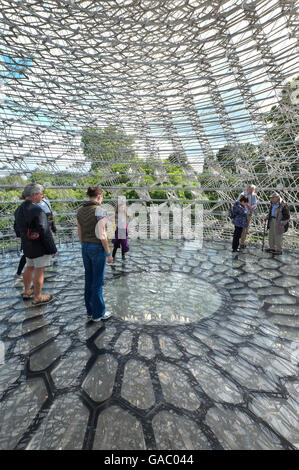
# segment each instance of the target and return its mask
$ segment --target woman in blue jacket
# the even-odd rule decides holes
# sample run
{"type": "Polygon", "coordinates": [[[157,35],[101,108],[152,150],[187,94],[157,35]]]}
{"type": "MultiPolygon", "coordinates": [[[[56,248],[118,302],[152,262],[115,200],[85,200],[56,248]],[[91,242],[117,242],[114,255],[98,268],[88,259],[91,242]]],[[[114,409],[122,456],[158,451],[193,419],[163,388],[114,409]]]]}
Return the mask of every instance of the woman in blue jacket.
{"type": "Polygon", "coordinates": [[[248,226],[247,212],[246,207],[248,203],[248,196],[241,196],[240,200],[236,202],[233,208],[233,216],[234,214],[233,223],[235,226],[235,228],[233,236],[232,249],[233,252],[239,252],[239,242],[242,234],[243,228],[247,228],[248,226]]]}

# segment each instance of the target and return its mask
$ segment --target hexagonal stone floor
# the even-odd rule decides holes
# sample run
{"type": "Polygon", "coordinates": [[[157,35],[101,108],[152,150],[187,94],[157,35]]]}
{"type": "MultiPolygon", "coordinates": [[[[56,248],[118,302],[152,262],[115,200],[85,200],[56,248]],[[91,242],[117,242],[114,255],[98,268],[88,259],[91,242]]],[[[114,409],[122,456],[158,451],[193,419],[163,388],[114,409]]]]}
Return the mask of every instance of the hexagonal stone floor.
{"type": "Polygon", "coordinates": [[[147,450],[242,449],[295,449],[299,447],[298,422],[298,396],[299,290],[298,286],[299,256],[290,252],[276,258],[254,247],[232,255],[229,243],[206,241],[201,250],[193,241],[137,241],[131,241],[131,250],[125,262],[119,261],[106,267],[104,293],[106,305],[114,314],[108,321],[97,323],[87,322],[83,298],[84,274],[79,244],[60,245],[57,263],[46,269],[44,292],[55,294],[55,302],[37,309],[21,299],[22,284],[12,280],[19,259],[16,254],[4,254],[1,259],[0,278],[0,337],[5,353],[0,369],[0,449],[58,449],[147,450]]]}

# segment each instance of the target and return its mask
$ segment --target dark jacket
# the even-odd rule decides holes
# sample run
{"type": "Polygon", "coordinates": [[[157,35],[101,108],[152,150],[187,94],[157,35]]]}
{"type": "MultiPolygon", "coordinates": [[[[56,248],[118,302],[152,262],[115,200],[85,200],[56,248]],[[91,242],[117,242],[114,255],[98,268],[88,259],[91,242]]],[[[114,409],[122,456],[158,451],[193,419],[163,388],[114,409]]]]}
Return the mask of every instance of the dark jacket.
{"type": "Polygon", "coordinates": [[[233,224],[237,227],[241,227],[245,228],[248,227],[248,222],[246,210],[244,206],[242,206],[240,202],[236,202],[234,206],[233,207],[233,213],[234,217],[233,220],[233,224]]]}
{"type": "MultiPolygon", "coordinates": [[[[283,201],[280,197],[279,203],[275,210],[276,230],[278,234],[279,234],[283,233],[287,231],[289,227],[290,216],[290,212],[288,207],[285,201],[283,201]],[[280,229],[280,227],[281,226],[284,228],[280,229]]],[[[272,205],[274,204],[271,204],[269,209],[268,218],[268,224],[267,228],[269,229],[271,217],[272,209],[272,205]]]]}
{"type": "Polygon", "coordinates": [[[20,234],[24,255],[29,258],[36,258],[48,254],[53,254],[57,252],[57,250],[49,225],[47,217],[43,210],[38,206],[29,200],[25,200],[15,212],[15,231],[20,234]],[[39,238],[35,240],[28,239],[27,234],[28,227],[36,230],[39,234],[39,238]]]}

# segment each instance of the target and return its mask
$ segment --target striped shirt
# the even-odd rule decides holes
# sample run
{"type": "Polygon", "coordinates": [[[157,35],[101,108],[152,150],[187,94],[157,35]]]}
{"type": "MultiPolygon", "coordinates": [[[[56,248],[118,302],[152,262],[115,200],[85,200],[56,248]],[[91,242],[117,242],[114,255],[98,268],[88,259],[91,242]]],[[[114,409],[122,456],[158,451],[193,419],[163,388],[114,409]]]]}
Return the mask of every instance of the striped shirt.
{"type": "Polygon", "coordinates": [[[100,204],[93,201],[87,201],[80,207],[77,213],[77,218],[79,225],[80,223],[82,238],[82,242],[99,243],[100,245],[101,240],[96,237],[95,232],[95,227],[97,222],[97,218],[95,214],[96,210],[100,205],[100,204]]]}

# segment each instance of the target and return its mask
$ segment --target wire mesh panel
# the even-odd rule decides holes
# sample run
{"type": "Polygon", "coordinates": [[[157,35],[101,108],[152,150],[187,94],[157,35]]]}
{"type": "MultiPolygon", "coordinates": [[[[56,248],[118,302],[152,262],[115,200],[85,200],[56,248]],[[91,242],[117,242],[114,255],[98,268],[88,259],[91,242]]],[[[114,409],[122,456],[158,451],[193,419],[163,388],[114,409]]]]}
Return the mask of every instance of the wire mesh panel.
{"type": "Polygon", "coordinates": [[[270,195],[275,189],[288,204],[291,212],[291,224],[285,239],[289,247],[298,247],[299,238],[298,221],[299,75],[296,3],[292,0],[220,1],[167,0],[163,1],[112,0],[99,2],[80,0],[51,0],[44,2],[33,0],[0,0],[0,192],[0,227],[2,248],[11,244],[15,237],[13,230],[13,212],[20,202],[22,189],[29,181],[43,184],[55,214],[59,238],[75,236],[75,212],[84,199],[87,186],[98,184],[104,188],[105,203],[115,205],[119,195],[125,195],[129,205],[137,202],[144,205],[174,203],[193,209],[196,204],[203,205],[204,237],[225,238],[231,236],[232,226],[227,216],[229,206],[250,183],[255,185],[259,202],[248,239],[254,243],[261,238],[270,195]]]}

